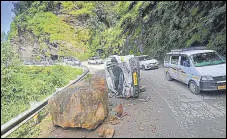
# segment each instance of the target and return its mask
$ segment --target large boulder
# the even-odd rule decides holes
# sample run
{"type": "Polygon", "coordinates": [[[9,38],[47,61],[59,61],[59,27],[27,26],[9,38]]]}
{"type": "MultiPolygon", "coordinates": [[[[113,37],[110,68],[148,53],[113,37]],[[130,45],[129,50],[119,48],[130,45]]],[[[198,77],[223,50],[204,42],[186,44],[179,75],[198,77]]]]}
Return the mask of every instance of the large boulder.
{"type": "Polygon", "coordinates": [[[92,77],[90,77],[73,85],[72,85],[61,91],[57,93],[48,101],[48,107],[50,114],[51,115],[53,124],[56,125],[60,126],[64,128],[71,127],[80,127],[88,129],[94,129],[100,124],[101,124],[108,114],[108,96],[107,92],[108,92],[105,79],[103,77],[96,75],[92,75],[92,77]]]}

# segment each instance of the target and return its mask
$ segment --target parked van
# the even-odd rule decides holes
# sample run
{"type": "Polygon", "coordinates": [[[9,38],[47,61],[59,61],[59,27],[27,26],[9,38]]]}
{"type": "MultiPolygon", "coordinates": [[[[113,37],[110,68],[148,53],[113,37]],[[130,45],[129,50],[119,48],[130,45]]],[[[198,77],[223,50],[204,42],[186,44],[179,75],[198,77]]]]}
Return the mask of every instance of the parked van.
{"type": "Polygon", "coordinates": [[[190,47],[192,48],[173,50],[167,54],[164,60],[165,75],[167,80],[171,81],[169,80],[175,79],[184,83],[187,84],[192,93],[197,94],[199,94],[201,90],[202,91],[226,90],[226,63],[225,61],[216,51],[212,50],[208,50],[204,47],[190,47]]]}

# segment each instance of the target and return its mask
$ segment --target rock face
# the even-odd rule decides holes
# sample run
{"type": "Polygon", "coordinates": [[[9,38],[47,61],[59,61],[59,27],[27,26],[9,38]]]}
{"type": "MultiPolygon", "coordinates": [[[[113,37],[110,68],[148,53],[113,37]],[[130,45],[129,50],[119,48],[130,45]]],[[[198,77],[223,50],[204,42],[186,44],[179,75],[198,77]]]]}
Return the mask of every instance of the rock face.
{"type": "Polygon", "coordinates": [[[48,107],[50,114],[51,115],[53,124],[56,125],[60,126],[64,128],[69,127],[80,127],[88,129],[94,129],[100,124],[101,124],[108,114],[108,97],[106,83],[104,78],[97,75],[92,75],[92,77],[90,77],[73,85],[70,86],[63,90],[59,92],[48,101],[48,107]]]}

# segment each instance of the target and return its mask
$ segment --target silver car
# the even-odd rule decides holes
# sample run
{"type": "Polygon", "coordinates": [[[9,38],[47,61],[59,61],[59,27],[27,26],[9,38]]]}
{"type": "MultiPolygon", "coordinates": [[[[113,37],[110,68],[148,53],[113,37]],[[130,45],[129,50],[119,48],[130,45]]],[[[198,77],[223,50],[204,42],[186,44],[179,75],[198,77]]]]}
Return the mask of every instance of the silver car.
{"type": "Polygon", "coordinates": [[[103,60],[98,57],[92,57],[88,59],[88,64],[103,64],[105,62],[103,60]]]}
{"type": "Polygon", "coordinates": [[[146,70],[147,69],[155,69],[159,68],[159,63],[156,59],[152,59],[147,55],[142,55],[140,56],[135,56],[138,58],[140,66],[140,69],[146,70]]]}

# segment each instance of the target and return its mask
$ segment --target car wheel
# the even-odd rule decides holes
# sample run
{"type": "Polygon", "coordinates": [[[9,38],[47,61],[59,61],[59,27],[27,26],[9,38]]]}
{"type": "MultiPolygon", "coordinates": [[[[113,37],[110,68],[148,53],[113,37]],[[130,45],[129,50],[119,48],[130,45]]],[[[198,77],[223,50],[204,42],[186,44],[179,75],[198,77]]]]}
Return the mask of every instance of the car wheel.
{"type": "Polygon", "coordinates": [[[143,64],[142,66],[142,70],[145,70],[145,66],[143,64]]]}
{"type": "Polygon", "coordinates": [[[170,72],[166,72],[166,78],[168,81],[172,81],[173,80],[169,73],[170,72]]]}
{"type": "Polygon", "coordinates": [[[192,93],[198,95],[200,93],[200,89],[198,85],[197,87],[197,83],[196,85],[195,81],[190,81],[189,84],[189,88],[192,93]]]}

